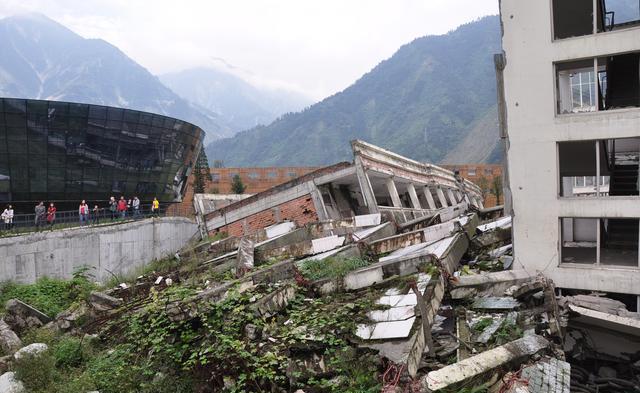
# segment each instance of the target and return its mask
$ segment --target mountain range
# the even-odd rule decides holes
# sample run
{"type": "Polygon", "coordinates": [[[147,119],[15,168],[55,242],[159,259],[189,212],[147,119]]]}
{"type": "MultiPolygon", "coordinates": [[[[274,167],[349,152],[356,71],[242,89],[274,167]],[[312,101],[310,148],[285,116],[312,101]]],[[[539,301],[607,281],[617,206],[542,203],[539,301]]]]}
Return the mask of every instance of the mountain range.
{"type": "Polygon", "coordinates": [[[288,90],[259,87],[249,83],[229,72],[209,67],[198,67],[177,72],[160,75],[160,80],[180,96],[198,105],[223,117],[232,130],[245,130],[260,125],[269,124],[279,116],[285,113],[300,110],[313,103],[310,99],[302,95],[288,90]]]}
{"type": "Polygon", "coordinates": [[[0,96],[70,101],[122,107],[157,113],[192,122],[205,130],[207,143],[219,138],[231,136],[236,132],[260,124],[267,124],[284,112],[301,109],[310,103],[307,99],[284,90],[276,91],[255,88],[232,74],[219,71],[202,69],[188,70],[181,73],[162,76],[175,87],[178,94],[112,44],[100,39],[86,39],[60,24],[40,14],[32,13],[0,19],[0,96]],[[203,89],[196,91],[195,76],[203,89]],[[252,121],[243,118],[250,113],[252,121]]]}
{"type": "Polygon", "coordinates": [[[267,126],[259,126],[239,133],[231,138],[215,141],[206,148],[209,160],[222,160],[226,166],[322,165],[351,159],[349,140],[358,138],[421,161],[450,163],[497,162],[502,157],[499,146],[495,78],[492,54],[500,52],[500,24],[498,16],[489,16],[461,26],[446,34],[419,38],[403,46],[390,58],[382,62],[346,89],[298,113],[286,114],[267,126]]]}
{"type": "Polygon", "coordinates": [[[0,19],[0,96],[73,101],[124,107],[163,114],[195,123],[207,132],[207,153],[210,160],[222,160],[226,166],[313,165],[329,164],[351,158],[349,140],[359,138],[421,161],[450,163],[495,162],[500,159],[492,54],[500,51],[500,30],[498,16],[486,17],[464,25],[446,34],[419,38],[401,47],[392,57],[383,61],[346,89],[311,106],[308,98],[286,90],[267,89],[255,86],[229,72],[211,68],[196,68],[157,77],[110,43],[100,39],[87,39],[41,14],[27,14],[0,19]]]}

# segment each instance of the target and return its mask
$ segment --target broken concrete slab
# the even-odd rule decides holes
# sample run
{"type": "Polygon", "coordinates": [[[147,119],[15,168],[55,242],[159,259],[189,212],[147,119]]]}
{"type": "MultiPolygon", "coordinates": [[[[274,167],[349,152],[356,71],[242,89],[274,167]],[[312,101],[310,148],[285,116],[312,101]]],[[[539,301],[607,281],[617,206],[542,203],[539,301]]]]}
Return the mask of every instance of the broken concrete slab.
{"type": "Polygon", "coordinates": [[[565,306],[569,304],[609,314],[618,315],[635,319],[640,318],[640,314],[634,313],[628,311],[625,304],[620,301],[601,296],[587,295],[576,295],[574,296],[567,296],[559,298],[558,304],[565,306]]]}
{"type": "Polygon", "coordinates": [[[376,226],[358,230],[353,232],[350,236],[351,241],[355,242],[364,241],[365,243],[369,243],[388,237],[394,236],[396,232],[395,226],[391,222],[387,222],[376,226]]]}
{"type": "Polygon", "coordinates": [[[381,224],[381,215],[378,213],[374,213],[376,214],[358,215],[354,217],[354,227],[367,227],[376,226],[381,224]]]}
{"type": "Polygon", "coordinates": [[[640,337],[640,320],[602,312],[589,309],[582,307],[569,304],[568,306],[569,310],[574,314],[570,316],[572,322],[590,325],[608,330],[640,337]]]}
{"type": "Polygon", "coordinates": [[[118,298],[113,297],[101,292],[94,291],[90,293],[89,300],[90,305],[97,311],[103,312],[111,310],[121,306],[123,304],[123,300],[118,298]]]}
{"type": "Polygon", "coordinates": [[[292,286],[288,285],[277,290],[262,298],[254,305],[254,309],[263,317],[272,317],[280,311],[287,307],[288,303],[295,297],[296,289],[292,286]]]}
{"type": "Polygon", "coordinates": [[[475,299],[471,307],[472,309],[477,310],[481,310],[489,312],[507,311],[515,309],[520,306],[520,302],[510,297],[481,297],[475,299]]]}
{"type": "Polygon", "coordinates": [[[17,299],[11,299],[7,301],[5,306],[6,314],[3,318],[10,328],[18,334],[20,334],[25,330],[42,326],[52,321],[52,318],[33,307],[17,299]]]}
{"type": "Polygon", "coordinates": [[[243,237],[240,242],[237,252],[236,261],[236,274],[240,275],[240,276],[254,268],[254,252],[255,244],[253,240],[247,237],[243,237]]]}
{"type": "Polygon", "coordinates": [[[502,217],[496,220],[477,226],[477,233],[483,233],[494,230],[499,228],[502,229],[507,229],[511,228],[512,224],[512,220],[511,216],[505,216],[507,217],[502,217]]]}
{"type": "Polygon", "coordinates": [[[503,317],[499,317],[494,319],[492,323],[483,330],[474,341],[478,343],[485,344],[487,343],[500,327],[503,323],[505,319],[503,317]]]}
{"type": "Polygon", "coordinates": [[[511,245],[513,244],[509,244],[495,249],[488,252],[489,257],[494,258],[498,258],[512,251],[513,246],[511,245]]]}
{"type": "Polygon", "coordinates": [[[284,234],[288,233],[292,231],[296,228],[296,224],[293,222],[283,222],[283,223],[272,225],[265,228],[264,229],[267,239],[271,239],[284,234]]]}
{"type": "Polygon", "coordinates": [[[382,322],[371,324],[362,324],[357,326],[356,336],[364,340],[385,340],[399,338],[407,338],[413,326],[416,316],[403,320],[387,322],[382,322]]]}
{"type": "Polygon", "coordinates": [[[388,322],[392,321],[405,320],[415,316],[415,305],[407,305],[405,306],[392,307],[385,310],[376,310],[370,311],[367,315],[372,321],[379,322],[388,322]]]}
{"type": "Polygon", "coordinates": [[[551,344],[545,338],[536,335],[534,336],[527,336],[460,361],[456,363],[428,373],[421,380],[423,391],[430,392],[435,392],[447,388],[454,388],[460,386],[467,381],[494,372],[498,368],[508,365],[517,366],[528,359],[533,355],[546,348],[551,344]]]}
{"type": "Polygon", "coordinates": [[[477,296],[502,296],[508,288],[512,286],[535,281],[537,276],[530,273],[524,270],[512,270],[505,271],[462,276],[452,283],[451,295],[453,299],[458,299],[469,298],[477,296]]]}

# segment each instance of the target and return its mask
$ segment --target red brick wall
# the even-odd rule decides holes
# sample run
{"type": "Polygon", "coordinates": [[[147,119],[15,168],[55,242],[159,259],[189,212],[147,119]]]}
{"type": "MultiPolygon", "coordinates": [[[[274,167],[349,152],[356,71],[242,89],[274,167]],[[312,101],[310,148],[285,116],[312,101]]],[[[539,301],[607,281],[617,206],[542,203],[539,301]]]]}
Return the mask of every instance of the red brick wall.
{"type": "Polygon", "coordinates": [[[318,221],[318,217],[310,194],[305,196],[292,200],[244,218],[238,221],[228,224],[213,231],[209,234],[215,234],[219,232],[225,232],[232,236],[240,236],[253,233],[268,226],[276,224],[283,221],[290,221],[294,222],[299,226],[312,222],[318,221]]]}
{"type": "MultiPolygon", "coordinates": [[[[246,188],[244,194],[255,194],[261,192],[309,173],[320,168],[318,167],[264,167],[260,168],[210,168],[210,172],[212,176],[212,181],[205,181],[205,193],[215,192],[221,194],[232,194],[231,186],[233,175],[238,174],[246,188]]],[[[175,215],[181,215],[192,217],[196,214],[193,205],[194,192],[193,188],[194,176],[192,172],[187,181],[188,182],[182,202],[171,206],[170,214],[175,215]]]]}
{"type": "MultiPolygon", "coordinates": [[[[487,180],[490,189],[494,177],[498,177],[502,176],[502,165],[498,164],[449,164],[441,166],[452,171],[459,171],[460,176],[473,182],[477,185],[479,185],[478,180],[483,177],[487,180]]],[[[496,197],[491,193],[485,191],[484,206],[487,207],[492,207],[497,205],[496,197]]],[[[500,204],[504,203],[502,194],[500,198],[500,204]]]]}

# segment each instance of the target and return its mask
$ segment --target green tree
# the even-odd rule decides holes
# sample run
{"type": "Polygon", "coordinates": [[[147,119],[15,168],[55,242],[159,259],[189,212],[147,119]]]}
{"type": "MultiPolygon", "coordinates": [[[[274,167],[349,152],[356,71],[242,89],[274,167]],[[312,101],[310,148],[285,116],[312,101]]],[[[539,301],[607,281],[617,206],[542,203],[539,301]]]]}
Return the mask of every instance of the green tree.
{"type": "Polygon", "coordinates": [[[493,179],[491,187],[491,191],[496,197],[496,204],[500,206],[500,198],[502,195],[503,189],[502,180],[501,176],[495,176],[493,179]]]}
{"type": "Polygon", "coordinates": [[[475,183],[477,184],[477,185],[481,190],[483,198],[484,200],[491,192],[491,186],[488,179],[486,177],[482,176],[481,177],[477,179],[475,183]]]}
{"type": "Polygon", "coordinates": [[[193,185],[194,193],[205,193],[205,186],[207,181],[212,181],[212,179],[209,168],[208,161],[204,147],[202,147],[194,168],[194,180],[193,185]]]}
{"type": "Polygon", "coordinates": [[[237,174],[233,176],[231,187],[234,194],[241,194],[245,192],[246,187],[243,183],[239,175],[237,174]]]}

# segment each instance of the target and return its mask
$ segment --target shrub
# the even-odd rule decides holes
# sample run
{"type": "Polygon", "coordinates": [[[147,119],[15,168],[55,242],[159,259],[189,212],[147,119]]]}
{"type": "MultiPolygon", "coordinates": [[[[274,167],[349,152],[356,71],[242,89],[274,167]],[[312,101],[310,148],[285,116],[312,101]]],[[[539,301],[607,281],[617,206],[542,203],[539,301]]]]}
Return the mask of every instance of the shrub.
{"type": "Polygon", "coordinates": [[[55,359],[55,364],[57,368],[65,368],[78,367],[82,365],[84,360],[84,349],[81,340],[75,337],[67,336],[63,336],[53,349],[53,355],[55,359]]]}
{"type": "Polygon", "coordinates": [[[368,262],[360,258],[336,258],[331,257],[321,260],[314,260],[306,261],[301,267],[301,272],[306,279],[313,281],[322,279],[343,277],[348,273],[359,268],[365,267],[369,265],[368,262]]]}
{"type": "Polygon", "coordinates": [[[21,381],[28,392],[39,393],[50,392],[56,374],[54,357],[50,353],[50,351],[46,351],[37,355],[27,355],[15,361],[12,367],[16,374],[16,378],[21,381]]]}

